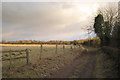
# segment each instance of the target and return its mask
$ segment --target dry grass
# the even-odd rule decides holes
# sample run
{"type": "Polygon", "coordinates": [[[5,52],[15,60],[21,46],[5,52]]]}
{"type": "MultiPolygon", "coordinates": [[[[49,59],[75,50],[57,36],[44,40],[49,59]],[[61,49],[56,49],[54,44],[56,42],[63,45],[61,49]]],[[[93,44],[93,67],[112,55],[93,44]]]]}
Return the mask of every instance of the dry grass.
{"type": "Polygon", "coordinates": [[[0,46],[39,46],[39,44],[0,44],[0,46]]]}
{"type": "Polygon", "coordinates": [[[30,77],[33,78],[37,78],[48,77],[52,75],[61,68],[65,65],[71,63],[79,54],[80,56],[81,50],[81,49],[77,47],[76,48],[72,50],[70,49],[71,45],[65,45],[65,52],[63,52],[62,45],[58,45],[58,51],[56,55],[56,52],[55,45],[43,45],[43,49],[42,58],[41,60],[39,59],[40,55],[40,45],[35,45],[37,46],[33,45],[32,46],[30,45],[21,45],[17,46],[19,45],[14,46],[16,45],[11,45],[7,46],[7,44],[5,47],[5,44],[3,48],[2,46],[2,50],[5,51],[7,51],[11,49],[12,50],[20,50],[27,49],[25,48],[32,50],[30,51],[29,52],[29,65],[26,65],[26,61],[25,59],[21,59],[12,61],[12,66],[11,70],[7,69],[9,68],[9,61],[5,61],[1,64],[3,64],[3,77],[20,78],[18,77],[26,78],[30,77]]]}

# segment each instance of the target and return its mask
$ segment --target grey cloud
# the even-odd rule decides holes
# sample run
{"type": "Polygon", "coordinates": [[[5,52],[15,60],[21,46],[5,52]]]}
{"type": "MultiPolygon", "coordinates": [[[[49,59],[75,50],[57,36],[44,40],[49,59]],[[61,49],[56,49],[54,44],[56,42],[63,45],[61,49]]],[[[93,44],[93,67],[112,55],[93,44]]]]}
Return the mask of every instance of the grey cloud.
{"type": "MultiPolygon", "coordinates": [[[[14,3],[10,2],[12,3],[7,2],[9,3],[3,3],[2,8],[3,26],[2,32],[3,34],[3,39],[10,40],[29,39],[44,40],[57,39],[68,40],[74,38],[74,36],[81,34],[85,31],[81,30],[81,28],[85,26],[90,24],[91,18],[91,16],[86,14],[83,12],[75,12],[74,6],[76,5],[73,3],[41,3],[43,2],[37,3],[32,2],[28,3],[29,2],[25,3],[26,2],[22,3],[23,2],[14,3]],[[84,16],[89,19],[87,21],[81,20],[85,17],[84,16]]],[[[93,19],[93,16],[92,17],[93,19]]]]}

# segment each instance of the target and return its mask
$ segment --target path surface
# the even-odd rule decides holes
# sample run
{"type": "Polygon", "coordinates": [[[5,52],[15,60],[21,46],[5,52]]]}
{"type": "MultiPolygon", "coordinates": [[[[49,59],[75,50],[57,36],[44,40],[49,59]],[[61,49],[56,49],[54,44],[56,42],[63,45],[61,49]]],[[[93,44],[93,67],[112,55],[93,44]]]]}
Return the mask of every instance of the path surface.
{"type": "Polygon", "coordinates": [[[80,55],[79,57],[74,60],[74,62],[66,66],[62,69],[57,72],[57,73],[52,76],[52,78],[67,78],[71,77],[74,72],[75,74],[75,72],[78,67],[79,72],[77,73],[77,77],[82,78],[92,78],[93,77],[94,67],[96,56],[96,51],[91,51],[89,52],[90,51],[86,52],[85,53],[80,55]],[[82,65],[84,62],[84,61],[87,57],[88,55],[89,57],[89,59],[88,59],[86,64],[84,65],[83,69],[79,69],[78,66],[82,65]]]}

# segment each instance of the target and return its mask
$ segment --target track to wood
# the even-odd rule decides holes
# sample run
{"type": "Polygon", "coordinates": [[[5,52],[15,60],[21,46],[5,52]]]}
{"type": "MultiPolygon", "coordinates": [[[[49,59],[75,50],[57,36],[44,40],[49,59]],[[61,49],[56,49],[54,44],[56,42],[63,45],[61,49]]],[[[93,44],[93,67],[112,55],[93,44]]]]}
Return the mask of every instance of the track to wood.
{"type": "Polygon", "coordinates": [[[71,76],[75,71],[77,67],[77,66],[81,65],[84,60],[86,57],[87,56],[91,57],[90,58],[87,62],[87,63],[83,69],[79,69],[81,70],[80,73],[76,74],[80,76],[77,77],[82,78],[92,78],[93,76],[94,66],[95,62],[94,64],[96,57],[96,52],[94,51],[90,51],[92,52],[88,52],[84,53],[76,59],[75,60],[75,61],[68,65],[63,68],[57,72],[57,73],[50,77],[55,78],[67,78],[71,77],[71,76]]]}

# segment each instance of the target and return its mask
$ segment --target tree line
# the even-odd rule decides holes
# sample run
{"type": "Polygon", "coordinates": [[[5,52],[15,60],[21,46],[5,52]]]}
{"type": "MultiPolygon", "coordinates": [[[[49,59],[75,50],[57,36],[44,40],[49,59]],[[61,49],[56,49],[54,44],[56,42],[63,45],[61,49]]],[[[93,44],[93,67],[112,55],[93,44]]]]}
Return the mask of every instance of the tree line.
{"type": "Polygon", "coordinates": [[[95,18],[94,23],[94,27],[93,25],[95,32],[100,39],[101,41],[101,46],[109,46],[116,47],[120,47],[120,22],[118,18],[119,18],[118,13],[119,15],[117,8],[111,5],[103,9],[99,10],[99,12],[97,16],[95,18]]]}
{"type": "MultiPolygon", "coordinates": [[[[74,44],[74,45],[81,44],[86,44],[87,45],[89,41],[89,39],[83,39],[81,40],[66,41],[58,40],[45,41],[31,40],[24,40],[10,41],[2,40],[0,43],[3,44],[67,44],[65,45],[74,44]]],[[[100,40],[97,38],[92,38],[94,39],[90,40],[90,43],[94,45],[97,44],[95,45],[99,44],[98,45],[100,44],[100,40]]]]}

